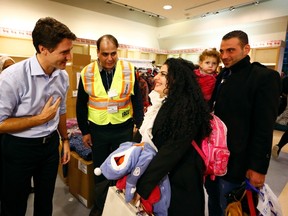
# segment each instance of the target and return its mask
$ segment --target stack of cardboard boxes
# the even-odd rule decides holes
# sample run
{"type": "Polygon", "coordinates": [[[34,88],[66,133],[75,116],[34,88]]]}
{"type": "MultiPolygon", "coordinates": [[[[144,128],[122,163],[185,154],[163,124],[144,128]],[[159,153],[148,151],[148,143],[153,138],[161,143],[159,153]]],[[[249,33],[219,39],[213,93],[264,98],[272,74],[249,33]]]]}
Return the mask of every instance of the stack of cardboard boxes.
{"type": "MultiPolygon", "coordinates": [[[[69,192],[74,196],[84,205],[88,208],[92,206],[94,198],[94,176],[93,161],[87,161],[82,158],[75,152],[71,150],[71,158],[68,164],[63,166],[59,165],[58,173],[60,177],[69,188],[69,192]],[[67,175],[63,175],[67,173],[67,175]]],[[[70,87],[67,96],[67,118],[76,118],[76,101],[78,81],[77,76],[81,71],[83,67],[89,64],[91,60],[91,56],[84,54],[73,53],[73,58],[71,64],[67,65],[66,69],[69,75],[70,87]]]]}
{"type": "MultiPolygon", "coordinates": [[[[85,206],[89,208],[93,205],[94,195],[94,170],[92,161],[87,161],[82,158],[75,152],[71,150],[71,157],[69,163],[65,165],[59,163],[58,172],[59,176],[68,187],[70,193],[74,196],[85,206]]],[[[61,144],[60,147],[61,149],[61,144]]]]}
{"type": "Polygon", "coordinates": [[[68,165],[68,180],[69,192],[73,195],[84,205],[89,208],[92,206],[94,198],[94,173],[93,162],[91,161],[86,161],[80,157],[77,153],[72,151],[71,153],[71,157],[70,161],[68,165]]]}

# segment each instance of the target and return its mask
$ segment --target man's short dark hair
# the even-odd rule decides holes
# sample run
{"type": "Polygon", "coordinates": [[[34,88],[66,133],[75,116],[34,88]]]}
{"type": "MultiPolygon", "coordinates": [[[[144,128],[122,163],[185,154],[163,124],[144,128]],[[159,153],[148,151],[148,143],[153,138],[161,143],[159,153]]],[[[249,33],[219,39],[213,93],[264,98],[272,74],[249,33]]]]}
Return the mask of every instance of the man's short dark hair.
{"type": "Polygon", "coordinates": [[[38,54],[39,52],[40,54],[39,45],[41,45],[45,47],[50,50],[48,51],[53,51],[57,46],[63,39],[68,38],[66,39],[76,40],[76,35],[70,31],[70,30],[67,26],[53,18],[49,17],[45,17],[38,20],[32,32],[32,34],[33,44],[38,54]]]}
{"type": "Polygon", "coordinates": [[[100,47],[101,41],[105,38],[112,42],[116,47],[117,49],[119,46],[117,39],[112,35],[108,34],[101,36],[97,41],[97,50],[100,51],[100,47]]]}
{"type": "Polygon", "coordinates": [[[240,30],[235,30],[233,31],[232,31],[223,36],[222,40],[227,40],[233,38],[238,38],[240,41],[242,47],[243,47],[248,44],[249,44],[248,35],[244,32],[240,30]]]}

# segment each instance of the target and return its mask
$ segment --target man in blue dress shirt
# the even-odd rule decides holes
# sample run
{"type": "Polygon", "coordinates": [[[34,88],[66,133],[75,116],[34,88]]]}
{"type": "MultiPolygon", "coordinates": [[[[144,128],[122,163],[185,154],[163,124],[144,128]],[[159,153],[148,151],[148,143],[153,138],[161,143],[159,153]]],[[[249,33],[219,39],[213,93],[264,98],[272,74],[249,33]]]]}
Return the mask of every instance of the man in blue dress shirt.
{"type": "Polygon", "coordinates": [[[65,165],[70,159],[70,150],[66,125],[66,99],[69,82],[68,74],[65,70],[66,64],[71,58],[71,51],[76,37],[67,26],[49,16],[38,20],[32,33],[33,44],[36,50],[36,54],[32,57],[11,66],[2,72],[0,76],[0,133],[3,133],[1,146],[2,150],[1,158],[3,175],[1,176],[3,193],[2,200],[2,215],[9,216],[25,216],[28,196],[30,191],[31,177],[33,177],[35,194],[34,199],[34,216],[44,216],[52,215],[53,207],[52,202],[59,160],[59,153],[58,148],[60,135],[63,145],[63,155],[61,161],[65,165]]]}

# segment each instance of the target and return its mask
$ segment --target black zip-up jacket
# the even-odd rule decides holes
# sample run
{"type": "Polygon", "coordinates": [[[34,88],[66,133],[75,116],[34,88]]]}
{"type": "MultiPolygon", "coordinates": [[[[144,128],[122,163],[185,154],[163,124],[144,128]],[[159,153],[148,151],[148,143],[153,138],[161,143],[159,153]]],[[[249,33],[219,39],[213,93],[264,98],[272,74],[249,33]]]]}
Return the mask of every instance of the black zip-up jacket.
{"type": "Polygon", "coordinates": [[[281,89],[281,82],[279,73],[258,63],[250,63],[250,57],[246,56],[245,58],[229,68],[224,68],[218,76],[212,99],[212,105],[215,101],[214,107],[214,111],[217,116],[221,118],[226,125],[228,130],[227,135],[227,143],[231,154],[229,160],[227,173],[223,178],[231,182],[243,182],[247,170],[251,169],[262,174],[266,174],[268,169],[270,160],[274,125],[277,115],[279,100],[281,89]],[[227,71],[231,72],[231,76],[227,76],[227,71]]]}

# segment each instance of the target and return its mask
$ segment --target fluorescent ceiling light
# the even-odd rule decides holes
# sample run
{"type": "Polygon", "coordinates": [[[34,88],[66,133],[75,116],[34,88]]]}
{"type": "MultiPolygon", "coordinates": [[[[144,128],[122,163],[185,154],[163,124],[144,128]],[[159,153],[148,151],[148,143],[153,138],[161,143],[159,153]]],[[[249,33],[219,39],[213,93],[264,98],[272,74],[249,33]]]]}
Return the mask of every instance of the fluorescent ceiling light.
{"type": "Polygon", "coordinates": [[[164,4],[163,9],[168,10],[172,9],[172,6],[170,5],[165,5],[164,4]]]}

